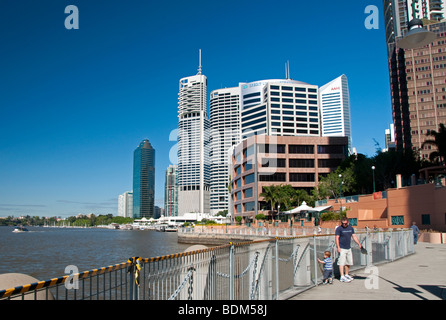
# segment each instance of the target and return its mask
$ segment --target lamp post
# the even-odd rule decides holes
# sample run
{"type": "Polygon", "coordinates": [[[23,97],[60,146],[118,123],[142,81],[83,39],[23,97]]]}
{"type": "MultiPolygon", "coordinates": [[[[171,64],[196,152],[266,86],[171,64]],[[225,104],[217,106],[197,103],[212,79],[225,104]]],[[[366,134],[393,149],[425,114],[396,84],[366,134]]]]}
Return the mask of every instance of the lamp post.
{"type": "Polygon", "coordinates": [[[437,34],[433,32],[427,30],[423,28],[423,24],[422,20],[414,18],[410,21],[408,27],[408,32],[402,39],[398,41],[397,46],[403,49],[414,49],[426,46],[432,42],[437,38],[437,34]]]}
{"type": "Polygon", "coordinates": [[[373,181],[373,193],[375,193],[375,166],[372,166],[371,169],[372,169],[373,181]]]}
{"type": "Polygon", "coordinates": [[[342,178],[342,174],[339,174],[340,182],[340,191],[339,195],[340,211],[340,215],[342,219],[342,202],[341,198],[342,194],[342,185],[343,183],[342,178]]]}

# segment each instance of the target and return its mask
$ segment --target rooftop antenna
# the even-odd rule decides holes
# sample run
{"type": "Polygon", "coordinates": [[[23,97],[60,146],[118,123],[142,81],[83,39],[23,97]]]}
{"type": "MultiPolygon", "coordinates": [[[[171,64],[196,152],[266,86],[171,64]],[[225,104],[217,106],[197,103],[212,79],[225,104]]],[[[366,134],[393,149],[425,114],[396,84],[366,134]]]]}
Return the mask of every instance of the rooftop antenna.
{"type": "Polygon", "coordinates": [[[290,73],[289,60],[285,63],[285,67],[286,79],[291,79],[290,73]]]}
{"type": "Polygon", "coordinates": [[[201,54],[201,49],[199,49],[199,62],[198,75],[201,75],[202,73],[202,69],[201,54]]]}

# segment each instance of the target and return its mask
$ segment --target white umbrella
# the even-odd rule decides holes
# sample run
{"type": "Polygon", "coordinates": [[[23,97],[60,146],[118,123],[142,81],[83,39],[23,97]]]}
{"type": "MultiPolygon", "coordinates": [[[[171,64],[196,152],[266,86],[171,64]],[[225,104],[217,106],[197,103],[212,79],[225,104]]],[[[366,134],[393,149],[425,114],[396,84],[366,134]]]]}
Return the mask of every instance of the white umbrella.
{"type": "Polygon", "coordinates": [[[311,207],[307,205],[305,201],[303,201],[301,205],[298,207],[294,209],[285,212],[283,213],[291,214],[298,213],[304,211],[314,211],[314,208],[311,207]]]}

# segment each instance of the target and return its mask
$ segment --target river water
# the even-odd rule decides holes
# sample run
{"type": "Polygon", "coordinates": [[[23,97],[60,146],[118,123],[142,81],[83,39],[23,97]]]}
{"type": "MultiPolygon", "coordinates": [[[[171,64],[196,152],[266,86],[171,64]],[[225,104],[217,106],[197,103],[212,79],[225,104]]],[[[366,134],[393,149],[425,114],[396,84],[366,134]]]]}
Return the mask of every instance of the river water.
{"type": "Polygon", "coordinates": [[[60,277],[65,275],[65,266],[74,265],[81,272],[125,262],[131,257],[137,256],[147,258],[182,252],[191,245],[177,243],[177,232],[157,232],[152,230],[136,231],[115,230],[92,228],[79,229],[73,228],[58,228],[28,227],[29,232],[13,233],[13,227],[0,227],[0,274],[7,273],[23,273],[36,278],[41,281],[60,277]]]}

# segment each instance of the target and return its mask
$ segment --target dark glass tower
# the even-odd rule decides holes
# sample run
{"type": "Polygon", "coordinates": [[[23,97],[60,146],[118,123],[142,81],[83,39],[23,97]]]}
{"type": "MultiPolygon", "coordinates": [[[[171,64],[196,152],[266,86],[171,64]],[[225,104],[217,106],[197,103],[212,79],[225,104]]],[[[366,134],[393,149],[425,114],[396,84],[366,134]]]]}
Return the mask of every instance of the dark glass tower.
{"type": "Polygon", "coordinates": [[[148,139],[142,141],[138,147],[134,152],[133,186],[133,216],[135,219],[148,218],[154,217],[155,172],[155,150],[151,145],[148,139]]]}

